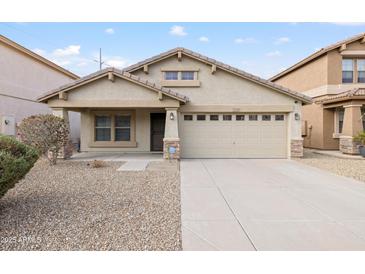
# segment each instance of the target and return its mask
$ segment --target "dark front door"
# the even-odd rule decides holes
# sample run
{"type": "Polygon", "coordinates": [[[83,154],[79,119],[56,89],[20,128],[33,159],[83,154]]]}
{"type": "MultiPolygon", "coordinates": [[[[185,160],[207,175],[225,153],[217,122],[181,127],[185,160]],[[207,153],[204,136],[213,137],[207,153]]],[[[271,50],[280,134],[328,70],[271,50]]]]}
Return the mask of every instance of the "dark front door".
{"type": "Polygon", "coordinates": [[[166,114],[164,113],[152,113],[150,114],[151,128],[151,151],[163,151],[163,141],[165,129],[165,122],[166,114]]]}

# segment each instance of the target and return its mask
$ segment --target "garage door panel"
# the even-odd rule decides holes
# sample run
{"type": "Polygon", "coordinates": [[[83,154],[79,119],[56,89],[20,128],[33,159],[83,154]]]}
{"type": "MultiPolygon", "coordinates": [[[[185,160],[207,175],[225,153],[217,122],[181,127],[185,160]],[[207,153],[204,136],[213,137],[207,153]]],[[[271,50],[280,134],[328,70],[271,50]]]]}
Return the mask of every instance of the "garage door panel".
{"type": "MultiPolygon", "coordinates": [[[[182,157],[189,158],[285,158],[287,154],[287,126],[286,119],[283,121],[262,121],[261,118],[257,121],[236,121],[234,114],[231,121],[223,121],[221,114],[210,113],[220,116],[219,121],[210,121],[207,113],[207,120],[203,121],[196,121],[196,115],[195,113],[193,121],[184,121],[183,114],[180,120],[180,129],[181,149],[182,157]]],[[[271,118],[274,118],[274,114],[272,114],[271,118]]]]}

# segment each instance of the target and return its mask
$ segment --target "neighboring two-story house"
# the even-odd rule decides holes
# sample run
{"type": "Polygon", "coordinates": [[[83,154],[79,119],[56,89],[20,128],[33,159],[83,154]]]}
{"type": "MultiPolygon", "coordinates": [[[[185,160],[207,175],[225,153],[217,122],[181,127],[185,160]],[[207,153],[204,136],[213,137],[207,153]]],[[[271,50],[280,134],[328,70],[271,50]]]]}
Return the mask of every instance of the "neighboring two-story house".
{"type": "Polygon", "coordinates": [[[363,33],[331,45],[318,51],[268,80],[302,93],[313,98],[313,104],[309,105],[303,107],[303,126],[304,146],[310,148],[333,150],[338,150],[348,154],[358,154],[358,149],[357,144],[352,138],[365,129],[365,34],[363,33]]]}
{"type": "MultiPolygon", "coordinates": [[[[51,109],[47,105],[39,103],[36,99],[45,91],[73,81],[79,78],[78,76],[31,51],[5,37],[0,34],[0,134],[12,135],[16,135],[16,125],[20,123],[26,117],[36,114],[40,114],[51,113],[51,109]]],[[[78,142],[79,137],[80,117],[79,113],[71,112],[70,115],[71,137],[74,143],[78,142]]]]}
{"type": "Polygon", "coordinates": [[[53,113],[66,119],[69,111],[81,112],[81,152],[163,152],[165,158],[285,158],[303,155],[303,140],[301,134],[301,110],[303,105],[312,103],[311,98],[212,59],[184,48],[175,48],[131,66],[122,71],[112,68],[105,69],[82,78],[69,84],[43,94],[38,100],[53,109],[53,113]]]}

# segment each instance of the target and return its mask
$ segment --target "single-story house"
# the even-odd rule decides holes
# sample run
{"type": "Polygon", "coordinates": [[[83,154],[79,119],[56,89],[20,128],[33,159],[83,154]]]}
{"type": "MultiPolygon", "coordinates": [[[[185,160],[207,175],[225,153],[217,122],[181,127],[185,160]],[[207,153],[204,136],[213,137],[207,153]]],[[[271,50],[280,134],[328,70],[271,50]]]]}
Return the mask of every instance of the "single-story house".
{"type": "Polygon", "coordinates": [[[273,83],[187,49],[179,47],[145,60],[122,70],[107,68],[43,94],[38,100],[46,104],[54,110],[54,114],[63,117],[67,120],[68,111],[81,112],[81,152],[163,152],[165,158],[285,158],[303,155],[303,140],[301,134],[301,106],[312,102],[310,97],[273,83]]]}

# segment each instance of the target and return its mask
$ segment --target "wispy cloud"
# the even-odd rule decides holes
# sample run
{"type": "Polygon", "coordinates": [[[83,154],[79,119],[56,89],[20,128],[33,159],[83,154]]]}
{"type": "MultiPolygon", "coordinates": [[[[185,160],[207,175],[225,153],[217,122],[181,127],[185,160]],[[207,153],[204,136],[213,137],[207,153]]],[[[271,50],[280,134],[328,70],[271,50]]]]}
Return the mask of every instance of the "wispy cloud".
{"type": "Polygon", "coordinates": [[[115,33],[114,29],[112,28],[107,28],[106,30],[105,28],[105,33],[110,34],[111,35],[115,33]]]}
{"type": "Polygon", "coordinates": [[[117,68],[123,68],[129,65],[130,64],[127,60],[122,57],[118,56],[111,56],[113,57],[106,58],[105,64],[108,66],[114,67],[117,68]]]}
{"type": "Polygon", "coordinates": [[[171,35],[178,36],[186,36],[187,34],[187,32],[186,32],[184,27],[183,26],[175,25],[171,27],[169,32],[171,35]]]}
{"type": "Polygon", "coordinates": [[[205,43],[210,41],[208,37],[204,36],[201,36],[199,39],[200,42],[205,42],[205,43]]]}
{"type": "Polygon", "coordinates": [[[271,57],[281,56],[282,55],[280,51],[276,50],[277,51],[268,52],[266,55],[266,56],[271,57]]]}
{"type": "Polygon", "coordinates": [[[364,26],[365,24],[365,22],[330,22],[330,24],[333,24],[343,26],[364,26]]]}
{"type": "Polygon", "coordinates": [[[79,45],[70,45],[64,48],[60,48],[53,51],[53,55],[59,57],[67,56],[78,55],[80,54],[80,50],[81,46],[79,45]]]}
{"type": "Polygon", "coordinates": [[[281,37],[277,39],[274,41],[275,46],[276,45],[278,45],[285,44],[291,42],[291,39],[288,37],[281,37]]]}
{"type": "Polygon", "coordinates": [[[246,38],[242,38],[241,37],[234,39],[234,42],[237,44],[248,44],[257,43],[257,40],[251,37],[246,38]]]}

